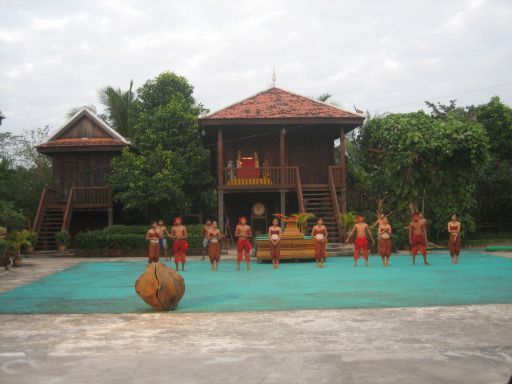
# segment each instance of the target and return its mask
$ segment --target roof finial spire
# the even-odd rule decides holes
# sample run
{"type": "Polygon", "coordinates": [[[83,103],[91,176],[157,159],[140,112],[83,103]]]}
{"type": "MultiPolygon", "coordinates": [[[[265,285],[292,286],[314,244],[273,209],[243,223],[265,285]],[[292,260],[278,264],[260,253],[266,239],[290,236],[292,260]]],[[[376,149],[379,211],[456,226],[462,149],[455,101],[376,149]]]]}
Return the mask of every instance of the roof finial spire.
{"type": "Polygon", "coordinates": [[[272,85],[272,87],[275,87],[276,84],[276,80],[275,67],[273,67],[272,85]]]}

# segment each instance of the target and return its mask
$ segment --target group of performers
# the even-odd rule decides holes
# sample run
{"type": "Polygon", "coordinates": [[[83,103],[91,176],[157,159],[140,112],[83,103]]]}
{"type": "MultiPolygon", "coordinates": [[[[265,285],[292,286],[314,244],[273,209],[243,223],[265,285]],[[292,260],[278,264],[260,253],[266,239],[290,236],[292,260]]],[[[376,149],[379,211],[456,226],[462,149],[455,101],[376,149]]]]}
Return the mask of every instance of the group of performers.
{"type": "MultiPolygon", "coordinates": [[[[362,254],[367,267],[370,247],[369,240],[375,245],[372,229],[378,226],[377,234],[378,238],[378,250],[384,266],[388,267],[392,249],[392,228],[385,214],[380,214],[377,220],[373,225],[369,226],[362,215],[357,216],[357,221],[347,236],[347,244],[355,233],[354,246],[354,268],[362,254]]],[[[177,272],[181,263],[181,271],[185,271],[188,232],[180,217],[176,217],[169,233],[162,220],[153,223],[146,236],[149,243],[148,250],[149,263],[158,262],[162,251],[169,261],[167,237],[173,240],[173,253],[177,272]]],[[[430,265],[427,259],[427,221],[420,212],[415,212],[408,227],[408,235],[412,260],[412,264],[416,264],[416,256],[418,252],[422,254],[425,265],[430,265]]],[[[202,229],[203,241],[203,261],[208,253],[212,271],[217,271],[220,260],[220,250],[221,240],[223,236],[216,222],[208,220],[202,229]]],[[[235,236],[237,240],[237,270],[240,270],[241,261],[245,260],[247,270],[250,270],[250,259],[252,232],[252,228],[248,225],[246,217],[241,217],[235,229],[235,236]]],[[[316,264],[317,268],[323,268],[326,255],[326,248],[328,237],[327,229],[320,218],[313,227],[311,234],[314,244],[316,264]]],[[[460,236],[461,226],[456,214],[453,214],[448,225],[450,255],[453,264],[458,264],[461,244],[460,236]]],[[[274,218],[268,232],[273,269],[279,268],[280,248],[282,231],[278,219],[274,218]]]]}
{"type": "Polygon", "coordinates": [[[186,252],[188,248],[187,238],[188,234],[186,227],[182,223],[182,219],[178,217],[175,218],[170,234],[168,231],[163,220],[153,222],[151,227],[146,234],[146,240],[148,240],[148,255],[149,263],[158,263],[161,253],[163,252],[166,260],[169,260],[167,238],[168,237],[173,240],[173,253],[177,272],[179,269],[179,265],[181,262],[181,270],[185,272],[186,252]]]}
{"type": "MultiPolygon", "coordinates": [[[[375,242],[371,230],[378,225],[377,236],[378,234],[378,251],[381,257],[384,266],[389,266],[389,261],[392,250],[392,243],[391,241],[392,229],[385,214],[380,214],[377,221],[369,227],[362,215],[357,216],[357,221],[347,237],[348,243],[356,231],[356,237],[354,241],[354,267],[357,267],[357,262],[362,253],[365,260],[365,266],[368,266],[369,238],[374,245],[375,242]]],[[[430,265],[427,259],[427,221],[423,216],[421,212],[414,212],[408,227],[408,236],[412,260],[412,264],[415,265],[418,252],[422,254],[425,265],[430,265]]],[[[449,245],[451,260],[453,264],[458,264],[461,245],[460,235],[461,231],[461,223],[459,222],[456,214],[452,214],[450,222],[448,223],[449,245]]]]}

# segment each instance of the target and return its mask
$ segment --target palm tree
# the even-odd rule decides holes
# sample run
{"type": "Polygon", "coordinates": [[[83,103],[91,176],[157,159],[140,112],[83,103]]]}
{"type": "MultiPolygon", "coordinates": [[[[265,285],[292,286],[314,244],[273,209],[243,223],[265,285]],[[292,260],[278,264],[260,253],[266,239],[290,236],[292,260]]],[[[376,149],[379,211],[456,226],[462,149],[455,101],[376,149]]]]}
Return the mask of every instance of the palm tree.
{"type": "Polygon", "coordinates": [[[88,104],[90,105],[86,105],[74,107],[69,110],[66,115],[69,119],[70,118],[72,117],[82,109],[84,108],[87,109],[93,113],[97,115],[104,120],[105,120],[103,115],[98,114],[96,106],[93,104],[88,104]]]}
{"type": "Polygon", "coordinates": [[[331,99],[332,97],[332,95],[328,93],[324,93],[317,97],[317,100],[322,102],[330,104],[339,107],[339,103],[336,101],[331,99]]]}
{"type": "Polygon", "coordinates": [[[129,138],[133,138],[134,134],[133,121],[133,106],[136,98],[135,94],[132,90],[133,86],[133,80],[131,80],[129,89],[125,92],[119,88],[115,88],[111,86],[107,86],[99,91],[98,95],[101,103],[105,106],[106,121],[118,132],[125,137],[129,138]]]}
{"type": "Polygon", "coordinates": [[[317,101],[318,100],[322,102],[328,102],[326,101],[332,97],[332,95],[328,93],[324,93],[322,94],[321,95],[317,97],[317,101]]]}

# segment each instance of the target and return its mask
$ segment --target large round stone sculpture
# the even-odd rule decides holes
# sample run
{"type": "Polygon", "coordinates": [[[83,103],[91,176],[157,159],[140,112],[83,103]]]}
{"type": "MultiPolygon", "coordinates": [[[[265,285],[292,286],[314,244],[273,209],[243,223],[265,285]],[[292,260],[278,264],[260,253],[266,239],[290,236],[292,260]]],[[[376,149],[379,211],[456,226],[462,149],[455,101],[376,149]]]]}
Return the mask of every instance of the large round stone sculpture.
{"type": "Polygon", "coordinates": [[[161,263],[152,263],[147,266],[143,274],[139,277],[135,283],[135,289],[138,295],[147,303],[156,310],[165,311],[175,308],[183,296],[185,291],[185,281],[179,273],[167,266],[161,263]]]}

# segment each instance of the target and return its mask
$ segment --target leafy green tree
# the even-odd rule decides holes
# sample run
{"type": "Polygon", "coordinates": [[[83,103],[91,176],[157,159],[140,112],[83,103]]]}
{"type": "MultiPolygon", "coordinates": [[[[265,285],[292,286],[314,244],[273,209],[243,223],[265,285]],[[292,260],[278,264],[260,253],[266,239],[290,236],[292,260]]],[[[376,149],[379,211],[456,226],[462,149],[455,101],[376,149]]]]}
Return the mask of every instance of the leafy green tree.
{"type": "Polygon", "coordinates": [[[16,231],[20,230],[24,228],[26,223],[25,218],[21,211],[15,207],[13,203],[1,200],[0,201],[0,227],[7,228],[8,231],[16,231]]]}
{"type": "Polygon", "coordinates": [[[116,200],[124,205],[126,210],[137,210],[148,219],[170,214],[183,214],[195,212],[213,213],[214,202],[213,183],[209,170],[208,153],[201,145],[197,121],[197,117],[204,107],[196,102],[193,96],[193,88],[186,79],[171,72],[165,72],[150,80],[137,90],[138,97],[134,105],[135,136],[133,140],[134,148],[124,151],[121,156],[113,161],[113,173],[109,181],[115,192],[116,200]]]}
{"type": "Polygon", "coordinates": [[[381,200],[385,202],[387,210],[394,212],[393,220],[402,228],[409,221],[411,206],[419,210],[424,204],[426,217],[429,218],[434,237],[439,236],[445,231],[445,226],[451,212],[459,212],[467,230],[472,230],[475,226],[472,214],[476,206],[475,193],[478,178],[483,172],[489,158],[487,134],[480,124],[474,122],[462,121],[448,113],[445,119],[434,118],[423,112],[394,114],[369,118],[351,143],[347,146],[350,172],[370,202],[365,208],[371,211],[381,200]]]}
{"type": "Polygon", "coordinates": [[[481,224],[493,223],[509,229],[512,227],[509,214],[512,210],[512,108],[506,105],[497,97],[493,97],[488,103],[478,106],[475,111],[477,121],[482,124],[489,138],[491,159],[483,175],[479,178],[477,191],[478,207],[478,219],[481,224]]]}
{"type": "Polygon", "coordinates": [[[23,222],[31,222],[35,215],[39,200],[41,190],[51,182],[51,164],[49,158],[38,153],[34,146],[45,140],[49,133],[49,126],[24,131],[22,135],[14,135],[7,133],[0,137],[2,144],[0,152],[0,196],[0,200],[7,201],[14,207],[22,212],[27,219],[23,222]]]}

